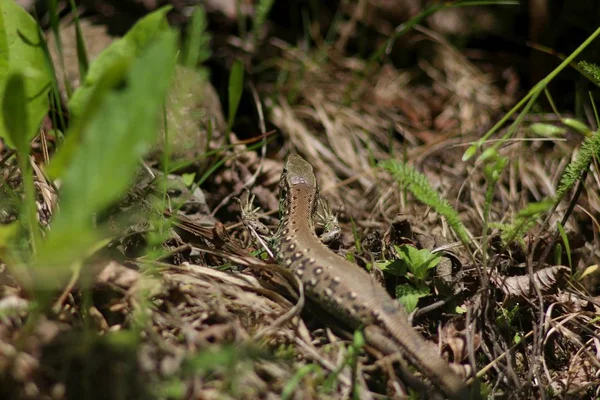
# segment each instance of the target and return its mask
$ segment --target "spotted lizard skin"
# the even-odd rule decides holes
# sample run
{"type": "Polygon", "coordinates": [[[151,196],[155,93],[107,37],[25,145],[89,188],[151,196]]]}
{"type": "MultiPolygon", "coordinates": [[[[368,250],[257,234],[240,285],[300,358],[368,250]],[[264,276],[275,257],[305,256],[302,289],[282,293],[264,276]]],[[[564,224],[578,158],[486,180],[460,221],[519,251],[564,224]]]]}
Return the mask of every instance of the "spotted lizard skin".
{"type": "MultiPolygon", "coordinates": [[[[363,269],[341,257],[332,251],[320,241],[315,232],[313,222],[318,200],[318,185],[311,165],[298,155],[292,154],[287,159],[280,183],[280,224],[274,240],[273,248],[278,263],[292,271],[303,283],[307,296],[318,303],[327,311],[353,328],[376,326],[382,329],[393,341],[403,356],[407,359],[435,386],[451,399],[466,399],[470,397],[468,389],[464,382],[436,352],[434,346],[423,339],[408,323],[407,313],[399,303],[363,269]]],[[[378,348],[378,341],[368,335],[365,328],[366,341],[373,347],[378,348]]]]}

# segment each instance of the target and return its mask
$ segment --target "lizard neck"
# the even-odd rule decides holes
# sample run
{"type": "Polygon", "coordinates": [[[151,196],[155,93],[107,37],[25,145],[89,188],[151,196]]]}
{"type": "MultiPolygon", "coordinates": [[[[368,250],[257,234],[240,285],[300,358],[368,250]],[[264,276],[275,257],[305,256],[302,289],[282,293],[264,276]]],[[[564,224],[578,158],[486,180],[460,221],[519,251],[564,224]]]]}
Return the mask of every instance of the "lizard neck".
{"type": "Polygon", "coordinates": [[[296,232],[309,232],[314,233],[314,229],[313,218],[316,211],[317,197],[317,192],[316,188],[306,185],[296,185],[286,189],[286,194],[283,198],[283,207],[280,211],[280,229],[285,229],[296,232]]]}

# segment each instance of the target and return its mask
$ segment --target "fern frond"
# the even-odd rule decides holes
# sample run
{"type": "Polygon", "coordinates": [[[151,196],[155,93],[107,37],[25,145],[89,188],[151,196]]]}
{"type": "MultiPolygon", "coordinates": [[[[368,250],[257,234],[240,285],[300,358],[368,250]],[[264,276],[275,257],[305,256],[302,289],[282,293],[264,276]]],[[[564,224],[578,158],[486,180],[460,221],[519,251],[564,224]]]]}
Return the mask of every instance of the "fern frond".
{"type": "Polygon", "coordinates": [[[600,68],[598,65],[584,61],[580,61],[578,64],[580,68],[584,71],[588,78],[590,78],[596,85],[600,85],[600,68]]]}
{"type": "Polygon", "coordinates": [[[560,181],[556,197],[556,203],[560,202],[564,196],[575,184],[581,177],[584,172],[589,168],[593,158],[600,158],[600,130],[594,133],[591,137],[585,139],[574,161],[567,166],[560,181]]]}
{"type": "Polygon", "coordinates": [[[492,229],[497,229],[500,231],[505,231],[511,228],[511,224],[502,223],[498,222],[491,222],[487,225],[492,229]]]}
{"type": "Polygon", "coordinates": [[[397,181],[402,184],[421,202],[431,207],[438,213],[444,217],[459,239],[465,246],[471,242],[470,233],[460,220],[457,212],[430,184],[426,177],[411,167],[401,162],[394,160],[387,160],[380,162],[379,166],[390,172],[397,181]]]}

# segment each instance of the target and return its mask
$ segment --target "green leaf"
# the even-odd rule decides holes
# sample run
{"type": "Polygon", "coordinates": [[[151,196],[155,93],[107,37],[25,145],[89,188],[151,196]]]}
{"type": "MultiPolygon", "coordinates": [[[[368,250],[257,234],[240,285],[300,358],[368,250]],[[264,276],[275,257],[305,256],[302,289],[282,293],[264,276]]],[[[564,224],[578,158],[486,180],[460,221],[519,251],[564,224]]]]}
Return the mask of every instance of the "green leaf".
{"type": "Polygon", "coordinates": [[[82,113],[85,116],[81,118],[76,118],[72,121],[66,138],[53,158],[47,168],[48,175],[53,179],[61,177],[71,161],[74,155],[79,148],[82,134],[93,119],[105,100],[105,96],[120,83],[124,82],[130,66],[128,62],[122,61],[111,64],[105,71],[98,84],[91,88],[87,96],[82,113]]]}
{"type": "Polygon", "coordinates": [[[69,107],[73,120],[65,141],[47,169],[49,176],[55,179],[61,176],[71,161],[80,144],[82,133],[96,114],[109,91],[123,84],[132,62],[136,59],[157,36],[169,30],[166,18],[166,14],[172,7],[166,6],[150,14],[138,21],[124,37],[115,41],[98,56],[90,66],[81,86],[74,93],[69,102],[69,107]]]}
{"type": "Polygon", "coordinates": [[[130,29],[124,37],[111,43],[92,63],[82,84],[75,92],[69,102],[69,108],[73,117],[77,118],[85,116],[83,112],[96,85],[100,84],[105,76],[107,70],[113,69],[115,64],[128,65],[141,54],[154,39],[169,29],[168,23],[166,19],[166,14],[171,10],[172,6],[164,6],[141,19],[130,29]]]}
{"type": "MultiPolygon", "coordinates": [[[[32,168],[29,159],[29,139],[28,135],[30,131],[28,113],[29,113],[26,95],[26,85],[25,78],[20,72],[14,72],[9,74],[6,81],[5,92],[2,101],[2,113],[5,129],[17,150],[17,156],[21,172],[24,197],[21,206],[21,215],[19,220],[30,234],[32,250],[35,254],[36,245],[38,237],[38,224],[36,216],[35,193],[32,168]]],[[[28,250],[27,254],[32,254],[28,250]]]]}
{"type": "Polygon", "coordinates": [[[81,144],[64,174],[61,192],[61,210],[55,217],[49,237],[40,251],[40,267],[54,268],[58,275],[58,268],[67,266],[88,252],[91,246],[97,242],[99,233],[93,233],[93,217],[121,196],[132,182],[141,158],[156,138],[161,110],[175,66],[177,37],[175,32],[170,30],[161,34],[133,64],[126,77],[126,84],[124,88],[107,93],[98,111],[85,130],[81,144]]]}
{"type": "Polygon", "coordinates": [[[455,313],[459,315],[465,314],[467,311],[468,310],[464,307],[460,306],[456,306],[455,309],[455,313]]]}
{"type": "Polygon", "coordinates": [[[490,182],[496,182],[499,178],[504,168],[508,162],[508,158],[497,155],[493,161],[487,162],[484,165],[483,171],[487,181],[490,182]]]}
{"type": "Polygon", "coordinates": [[[408,284],[396,285],[396,296],[398,300],[404,307],[408,313],[409,313],[416,309],[418,301],[420,298],[428,296],[430,293],[430,289],[425,285],[419,285],[416,287],[408,284]]]}
{"type": "Polygon", "coordinates": [[[584,279],[586,277],[590,275],[598,273],[600,270],[600,269],[599,265],[595,264],[585,268],[585,269],[581,274],[578,279],[580,281],[584,279]]]}
{"type": "Polygon", "coordinates": [[[0,224],[0,256],[2,252],[7,246],[11,238],[17,233],[19,223],[15,221],[7,224],[0,224]]]}
{"type": "Polygon", "coordinates": [[[2,115],[4,124],[4,128],[17,151],[22,157],[26,157],[29,153],[29,141],[27,136],[29,131],[27,102],[25,90],[25,80],[23,75],[18,72],[13,72],[8,76],[2,101],[2,115]]]}
{"type": "Polygon", "coordinates": [[[496,149],[492,147],[491,147],[487,149],[481,154],[480,159],[482,161],[488,161],[497,159],[499,155],[496,149]]]}
{"type": "Polygon", "coordinates": [[[406,276],[407,270],[407,263],[402,260],[393,260],[390,261],[375,262],[376,267],[383,271],[391,274],[397,276],[401,277],[406,276]]]}
{"type": "Polygon", "coordinates": [[[230,131],[233,125],[243,90],[244,68],[242,62],[238,60],[236,60],[233,65],[230,73],[228,89],[228,101],[229,105],[228,122],[228,131],[230,131]]]}
{"type": "Polygon", "coordinates": [[[196,174],[194,173],[186,173],[182,174],[182,179],[184,183],[187,187],[191,187],[194,182],[194,179],[196,174]]]}
{"type": "Polygon", "coordinates": [[[570,246],[569,240],[566,232],[560,221],[557,221],[557,228],[559,231],[562,240],[565,247],[565,251],[568,259],[569,267],[572,268],[572,260],[571,256],[572,252],[570,246]]]}
{"type": "Polygon", "coordinates": [[[519,344],[522,340],[522,336],[518,333],[515,333],[514,338],[513,336],[513,341],[515,344],[519,344]]]}
{"type": "Polygon", "coordinates": [[[441,259],[441,255],[439,253],[433,254],[427,249],[418,249],[413,246],[407,245],[400,246],[394,246],[399,256],[401,261],[405,263],[408,269],[415,277],[416,281],[424,281],[427,276],[429,269],[435,268],[441,259]]]}
{"type": "Polygon", "coordinates": [[[476,154],[478,147],[477,145],[470,145],[464,153],[462,157],[462,161],[467,161],[473,157],[476,154]]]}
{"type": "Polygon", "coordinates": [[[568,118],[563,118],[561,121],[564,125],[581,134],[585,136],[586,137],[590,137],[593,133],[593,132],[587,125],[580,121],[576,119],[568,118]]]}
{"type": "Polygon", "coordinates": [[[182,64],[189,68],[195,68],[198,64],[207,60],[211,54],[210,45],[211,37],[207,30],[207,19],[203,6],[197,6],[190,23],[188,27],[185,43],[182,51],[183,55],[182,60],[182,64]]]}
{"type": "MultiPolygon", "coordinates": [[[[11,148],[16,146],[5,126],[12,124],[25,124],[22,130],[22,140],[28,143],[37,133],[42,119],[48,110],[48,94],[51,84],[51,77],[36,22],[26,11],[12,0],[0,0],[0,87],[1,99],[6,99],[11,96],[7,85],[9,77],[17,70],[25,78],[24,91],[26,102],[26,120],[19,120],[24,115],[14,116],[8,116],[2,113],[3,122],[0,122],[0,135],[11,148]],[[12,121],[4,121],[8,118],[12,121]]],[[[5,111],[5,104],[0,106],[5,111]]]]}
{"type": "Polygon", "coordinates": [[[363,332],[359,329],[354,332],[353,340],[353,344],[352,344],[355,348],[360,349],[364,347],[366,339],[365,338],[363,332]]]}
{"type": "Polygon", "coordinates": [[[531,132],[535,135],[543,137],[548,137],[550,138],[563,136],[567,130],[562,127],[556,126],[551,124],[541,123],[532,123],[529,128],[531,132]]]}

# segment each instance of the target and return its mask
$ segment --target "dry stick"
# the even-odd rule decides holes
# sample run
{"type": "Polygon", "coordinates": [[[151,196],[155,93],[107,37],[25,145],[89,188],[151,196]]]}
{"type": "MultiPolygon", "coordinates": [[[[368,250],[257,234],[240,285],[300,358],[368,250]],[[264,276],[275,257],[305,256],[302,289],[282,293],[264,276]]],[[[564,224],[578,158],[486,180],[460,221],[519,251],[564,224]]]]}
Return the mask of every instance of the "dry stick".
{"type": "Polygon", "coordinates": [[[43,158],[45,164],[48,164],[49,160],[49,156],[48,147],[46,136],[43,130],[42,131],[39,135],[42,147],[43,158]]]}

